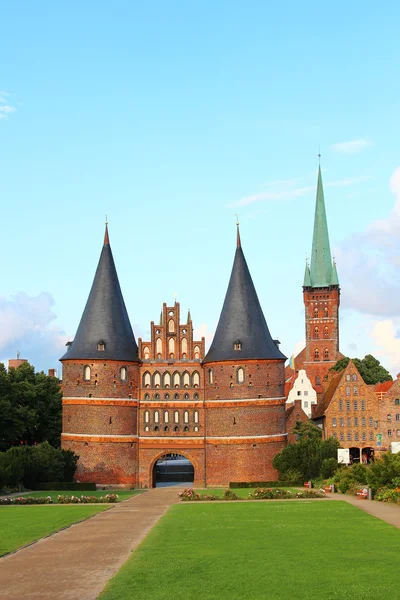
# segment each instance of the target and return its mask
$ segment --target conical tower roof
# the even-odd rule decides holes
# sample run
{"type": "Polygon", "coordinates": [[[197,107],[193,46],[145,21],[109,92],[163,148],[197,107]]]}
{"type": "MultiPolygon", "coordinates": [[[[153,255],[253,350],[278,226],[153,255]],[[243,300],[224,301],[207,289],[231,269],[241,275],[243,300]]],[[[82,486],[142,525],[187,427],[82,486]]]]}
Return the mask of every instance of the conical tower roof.
{"type": "Polygon", "coordinates": [[[321,170],[319,165],[314,225],[312,249],[310,270],[311,284],[312,287],[327,287],[331,285],[332,271],[332,262],[329,239],[323,188],[321,170]]]}
{"type": "Polygon", "coordinates": [[[91,360],[95,359],[139,362],[138,349],[125,305],[120,286],[109,241],[108,229],[106,224],[104,243],[90,293],[74,340],[61,360],[91,360]],[[104,345],[104,350],[98,350],[99,343],[104,345]]]}
{"type": "Polygon", "coordinates": [[[286,358],[272,339],[242,250],[238,228],[237,237],[237,246],[231,276],[221,314],[211,347],[203,360],[203,363],[233,360],[238,361],[254,359],[272,359],[285,360],[286,358]],[[235,345],[241,349],[235,351],[235,345]]]}

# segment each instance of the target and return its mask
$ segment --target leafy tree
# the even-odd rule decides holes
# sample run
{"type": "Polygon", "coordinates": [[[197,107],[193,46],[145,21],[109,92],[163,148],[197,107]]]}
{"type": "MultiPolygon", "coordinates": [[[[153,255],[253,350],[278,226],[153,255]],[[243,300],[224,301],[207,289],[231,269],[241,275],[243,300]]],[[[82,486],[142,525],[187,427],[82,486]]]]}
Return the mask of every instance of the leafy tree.
{"type": "Polygon", "coordinates": [[[290,444],[280,453],[274,457],[273,464],[274,468],[278,470],[281,479],[287,479],[288,474],[298,472],[303,480],[307,480],[319,477],[321,473],[322,465],[326,459],[337,459],[337,450],[340,446],[339,442],[332,437],[322,441],[322,431],[311,421],[305,422],[297,422],[293,430],[296,435],[297,439],[296,443],[290,444]]]}
{"type": "Polygon", "coordinates": [[[380,487],[394,485],[392,484],[400,485],[400,453],[394,454],[387,452],[382,454],[380,458],[371,463],[368,470],[367,475],[368,484],[375,490],[380,487]]]}
{"type": "MultiPolygon", "coordinates": [[[[384,368],[376,358],[369,354],[362,359],[354,358],[353,361],[364,381],[368,385],[386,381],[391,381],[392,377],[388,371],[384,368]]],[[[338,361],[331,369],[331,370],[339,372],[345,369],[350,361],[350,357],[344,357],[338,361]]]]}
{"type": "Polygon", "coordinates": [[[4,364],[0,363],[0,451],[16,445],[32,445],[47,441],[54,447],[59,447],[61,432],[61,394],[58,380],[53,377],[49,377],[42,372],[35,374],[34,367],[27,363],[21,364],[17,369],[11,368],[7,373],[4,364]]]}

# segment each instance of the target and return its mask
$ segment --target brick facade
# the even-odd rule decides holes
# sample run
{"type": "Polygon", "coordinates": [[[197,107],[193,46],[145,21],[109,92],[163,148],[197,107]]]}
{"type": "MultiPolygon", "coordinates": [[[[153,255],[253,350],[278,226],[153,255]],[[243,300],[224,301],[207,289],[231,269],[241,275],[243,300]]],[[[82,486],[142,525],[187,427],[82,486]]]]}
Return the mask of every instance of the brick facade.
{"type": "Polygon", "coordinates": [[[376,385],[375,392],[378,400],[379,410],[379,433],[382,435],[380,451],[386,451],[391,449],[391,442],[400,442],[400,376],[398,375],[395,381],[376,385]],[[383,389],[382,393],[377,390],[383,389]]]}

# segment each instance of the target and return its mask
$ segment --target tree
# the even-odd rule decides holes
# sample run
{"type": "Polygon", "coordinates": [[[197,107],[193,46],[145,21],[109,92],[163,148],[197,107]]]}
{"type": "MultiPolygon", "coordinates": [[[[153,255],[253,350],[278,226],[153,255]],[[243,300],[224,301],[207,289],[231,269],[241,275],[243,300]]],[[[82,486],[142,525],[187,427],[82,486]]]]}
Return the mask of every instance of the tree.
{"type": "Polygon", "coordinates": [[[4,364],[0,363],[0,450],[5,450],[13,446],[22,444],[32,445],[47,441],[54,447],[60,447],[61,427],[61,393],[58,380],[54,377],[49,377],[42,372],[35,373],[34,367],[27,363],[21,364],[17,369],[11,368],[7,373],[4,364]]]}
{"type": "MultiPolygon", "coordinates": [[[[352,359],[354,363],[365,383],[369,385],[392,380],[392,376],[390,374],[380,363],[376,358],[369,354],[362,359],[356,358],[352,359]]],[[[331,370],[339,372],[345,369],[350,361],[350,357],[344,357],[338,361],[331,369],[331,370]]]]}
{"type": "Polygon", "coordinates": [[[311,421],[305,422],[297,422],[293,430],[296,435],[297,439],[296,443],[290,444],[274,457],[273,464],[274,468],[278,470],[281,479],[287,479],[289,474],[298,473],[303,480],[309,480],[320,476],[323,463],[327,459],[337,459],[337,450],[340,446],[339,442],[332,437],[322,441],[322,431],[311,421]]]}

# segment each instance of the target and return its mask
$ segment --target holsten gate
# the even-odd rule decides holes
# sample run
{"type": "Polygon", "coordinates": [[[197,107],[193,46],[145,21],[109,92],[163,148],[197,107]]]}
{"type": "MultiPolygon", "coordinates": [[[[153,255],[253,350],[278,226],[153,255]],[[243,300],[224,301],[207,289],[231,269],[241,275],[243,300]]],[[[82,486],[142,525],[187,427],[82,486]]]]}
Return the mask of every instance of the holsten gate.
{"type": "Polygon", "coordinates": [[[204,339],[195,341],[190,313],[182,324],[179,302],[171,306],[163,305],[158,324],[151,322],[151,340],[136,342],[120,288],[106,225],[104,243],[93,283],[75,338],[62,358],[63,372],[63,422],[62,447],[74,450],[80,457],[76,478],[81,481],[93,481],[100,484],[124,484],[142,487],[153,485],[154,464],[164,455],[179,454],[189,459],[194,466],[194,485],[226,484],[232,481],[274,481],[278,476],[272,465],[273,458],[286,444],[284,380],[285,357],[271,336],[242,250],[239,233],[230,281],[214,338],[206,354],[204,339]]]}

